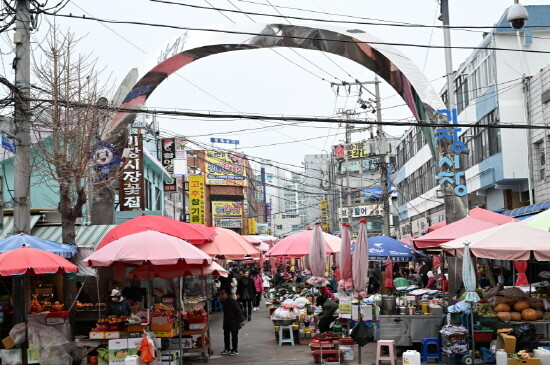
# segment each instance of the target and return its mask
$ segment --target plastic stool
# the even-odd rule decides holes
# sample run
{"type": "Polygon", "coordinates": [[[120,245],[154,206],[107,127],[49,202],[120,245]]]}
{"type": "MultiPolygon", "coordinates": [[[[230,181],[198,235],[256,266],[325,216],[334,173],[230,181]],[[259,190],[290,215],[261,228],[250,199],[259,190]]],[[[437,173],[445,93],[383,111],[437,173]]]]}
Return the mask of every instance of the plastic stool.
{"type": "Polygon", "coordinates": [[[396,348],[394,340],[378,340],[377,343],[376,358],[375,365],[378,365],[380,361],[390,361],[392,365],[396,365],[397,361],[396,360],[396,348]],[[388,355],[386,356],[383,355],[383,350],[386,346],[388,349],[388,355]]]}
{"type": "Polygon", "coordinates": [[[422,343],[421,352],[422,362],[427,362],[431,358],[438,359],[439,362],[442,362],[442,357],[439,338],[424,338],[422,339],[422,343]],[[435,352],[430,352],[429,349],[430,345],[436,346],[435,347],[435,352]]]}
{"type": "Polygon", "coordinates": [[[213,300],[212,303],[212,311],[215,312],[219,312],[223,311],[223,307],[221,303],[221,301],[217,300],[213,300]]]}
{"type": "Polygon", "coordinates": [[[294,343],[293,330],[291,325],[287,325],[289,326],[279,326],[279,346],[282,346],[283,343],[291,343],[293,347],[294,345],[294,343]],[[289,331],[289,337],[287,338],[283,338],[284,329],[289,331]]]}

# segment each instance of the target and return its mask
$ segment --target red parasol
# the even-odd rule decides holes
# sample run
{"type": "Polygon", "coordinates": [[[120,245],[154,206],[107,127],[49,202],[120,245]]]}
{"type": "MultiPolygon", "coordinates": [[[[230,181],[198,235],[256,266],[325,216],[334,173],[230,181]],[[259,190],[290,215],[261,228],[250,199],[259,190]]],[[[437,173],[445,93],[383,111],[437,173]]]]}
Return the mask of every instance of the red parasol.
{"type": "Polygon", "coordinates": [[[526,261],[515,261],[514,263],[515,267],[518,272],[518,276],[516,281],[515,286],[528,285],[529,285],[528,278],[527,280],[526,273],[525,275],[528,266],[528,262],[526,261]]]}
{"type": "Polygon", "coordinates": [[[213,257],[218,256],[223,256],[227,259],[243,259],[246,257],[260,257],[260,251],[251,244],[242,236],[232,230],[216,227],[215,229],[216,235],[212,242],[203,244],[197,247],[207,254],[213,257]]]}
{"type": "Polygon", "coordinates": [[[41,250],[23,246],[23,247],[5,252],[0,254],[0,276],[29,275],[56,274],[75,273],[79,271],[76,265],[56,254],[41,250]]]}
{"type": "Polygon", "coordinates": [[[178,221],[164,216],[146,215],[142,215],[120,224],[116,227],[110,230],[97,246],[96,250],[105,246],[111,242],[132,234],[147,231],[156,231],[182,239],[192,243],[203,243],[210,242],[214,237],[216,233],[212,227],[208,227],[198,224],[192,224],[178,221]]]}
{"type": "Polygon", "coordinates": [[[350,233],[349,228],[349,224],[342,224],[342,229],[341,248],[339,260],[339,264],[342,287],[346,288],[346,283],[350,290],[349,286],[353,286],[352,281],[352,267],[351,244],[350,233]]]}
{"type": "Polygon", "coordinates": [[[395,287],[393,279],[393,263],[390,259],[389,256],[388,258],[385,262],[385,271],[386,277],[384,285],[387,288],[393,288],[395,287]]]}
{"type": "Polygon", "coordinates": [[[324,277],[326,268],[326,258],[325,245],[320,224],[321,223],[316,223],[313,231],[313,235],[311,235],[310,239],[308,259],[312,275],[319,277],[324,277]]]}
{"type": "Polygon", "coordinates": [[[367,280],[368,272],[368,238],[366,225],[368,224],[366,220],[360,220],[360,226],[356,244],[354,252],[352,259],[352,269],[353,285],[355,290],[360,291],[365,290],[367,280]]]}

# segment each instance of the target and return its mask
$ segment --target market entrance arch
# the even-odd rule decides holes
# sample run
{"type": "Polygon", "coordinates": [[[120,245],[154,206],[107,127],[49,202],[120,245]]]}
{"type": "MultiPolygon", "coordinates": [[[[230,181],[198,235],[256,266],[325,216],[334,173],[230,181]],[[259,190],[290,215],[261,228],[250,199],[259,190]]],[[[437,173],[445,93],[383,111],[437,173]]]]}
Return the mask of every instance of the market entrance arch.
{"type": "MultiPolygon", "coordinates": [[[[230,25],[220,28],[188,31],[162,45],[158,51],[148,55],[149,63],[142,66],[133,85],[119,107],[139,110],[154,91],[166,78],[183,67],[204,57],[232,51],[282,47],[323,51],[344,57],[356,62],[372,71],[391,85],[406,103],[416,120],[425,122],[438,120],[436,110],[445,108],[443,102],[423,73],[404,55],[394,47],[361,30],[335,27],[311,27],[298,25],[276,24],[253,24],[249,25],[230,25]]],[[[133,120],[135,113],[125,111],[116,113],[107,130],[111,131],[133,120]]],[[[423,127],[427,136],[432,134],[431,128],[423,127]]]]}

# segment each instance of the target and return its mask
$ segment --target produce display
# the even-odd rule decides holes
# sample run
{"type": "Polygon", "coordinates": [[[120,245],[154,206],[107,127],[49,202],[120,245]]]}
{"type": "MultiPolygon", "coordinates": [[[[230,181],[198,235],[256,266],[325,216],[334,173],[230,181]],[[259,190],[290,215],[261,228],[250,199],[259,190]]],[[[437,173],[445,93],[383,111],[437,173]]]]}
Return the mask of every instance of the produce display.
{"type": "Polygon", "coordinates": [[[509,298],[503,297],[501,301],[507,301],[507,303],[503,302],[495,305],[492,309],[500,321],[504,322],[515,321],[533,321],[540,320],[545,318],[544,306],[543,299],[535,299],[529,300],[522,298],[509,298]]]}
{"type": "Polygon", "coordinates": [[[128,322],[128,316],[120,316],[112,315],[108,317],[98,320],[94,329],[92,329],[93,332],[112,331],[121,331],[124,323],[128,322]]]}
{"type": "Polygon", "coordinates": [[[35,314],[38,313],[43,312],[62,311],[64,308],[64,304],[63,304],[58,301],[55,301],[52,305],[52,303],[48,301],[44,301],[40,302],[37,296],[33,296],[31,303],[31,314],[35,314]]]}

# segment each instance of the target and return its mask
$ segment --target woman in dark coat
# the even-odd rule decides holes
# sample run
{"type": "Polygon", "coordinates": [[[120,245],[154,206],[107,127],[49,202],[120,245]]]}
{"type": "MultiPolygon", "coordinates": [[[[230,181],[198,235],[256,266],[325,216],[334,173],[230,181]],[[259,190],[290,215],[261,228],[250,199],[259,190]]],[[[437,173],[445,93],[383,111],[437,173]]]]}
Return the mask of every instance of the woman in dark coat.
{"type": "Polygon", "coordinates": [[[245,318],[238,302],[229,296],[226,288],[219,289],[220,299],[223,303],[223,319],[224,341],[224,349],[221,354],[226,355],[234,356],[238,354],[238,333],[244,324],[245,318]]]}
{"type": "Polygon", "coordinates": [[[251,316],[253,305],[253,301],[256,295],[256,291],[255,284],[252,278],[249,277],[249,272],[245,271],[240,279],[239,278],[237,289],[237,298],[243,305],[243,307],[249,321],[251,320],[251,316]]]}

